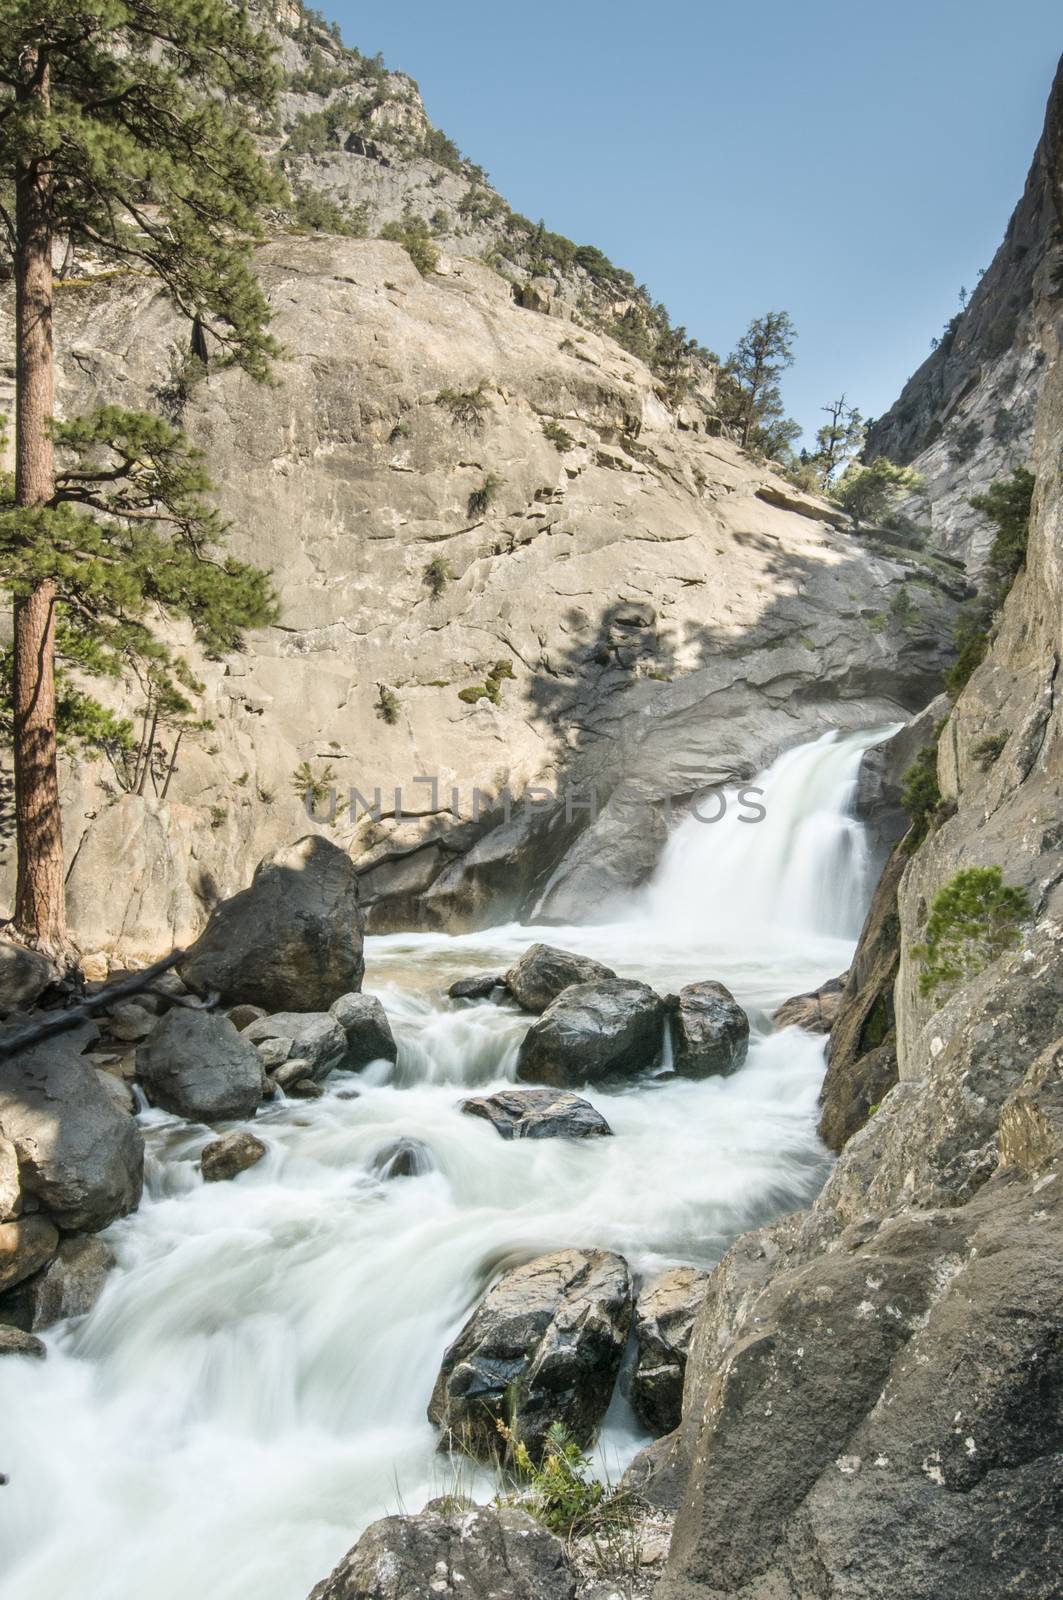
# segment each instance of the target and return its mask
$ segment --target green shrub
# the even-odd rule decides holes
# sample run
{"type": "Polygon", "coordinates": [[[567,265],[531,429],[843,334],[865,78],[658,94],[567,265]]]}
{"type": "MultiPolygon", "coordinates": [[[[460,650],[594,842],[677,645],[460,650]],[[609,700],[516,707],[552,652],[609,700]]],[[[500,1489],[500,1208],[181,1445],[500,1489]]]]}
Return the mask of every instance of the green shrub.
{"type": "Polygon", "coordinates": [[[949,459],[957,464],[965,464],[974,458],[983,439],[983,433],[980,425],[975,419],[971,419],[958,431],[949,444],[949,459]]]}
{"type": "Polygon", "coordinates": [[[971,507],[983,512],[995,526],[996,532],[989,554],[988,567],[993,577],[1003,586],[1009,586],[1025,562],[1033,495],[1036,484],[1035,476],[1026,467],[1017,467],[1008,478],[995,480],[985,493],[971,497],[971,507]]]}
{"type": "Polygon", "coordinates": [[[937,773],[937,737],[934,743],[919,753],[905,774],[902,784],[902,805],[911,823],[909,843],[912,848],[922,841],[935,825],[942,802],[937,773]]]}
{"type": "Polygon", "coordinates": [[[984,606],[962,608],[957,618],[954,631],[954,638],[958,651],[957,659],[945,677],[945,688],[952,699],[956,700],[977,668],[985,657],[989,642],[989,617],[984,606]]]}
{"type": "Polygon", "coordinates": [[[422,218],[406,215],[402,220],[389,222],[380,231],[379,238],[401,244],[406,250],[418,272],[424,277],[434,272],[439,262],[439,252],[434,243],[428,223],[422,218]]]}
{"type": "Polygon", "coordinates": [[[430,591],[433,599],[438,599],[444,591],[448,582],[452,580],[454,575],[447,561],[443,557],[436,555],[425,566],[422,577],[422,582],[430,591]]]}
{"type": "Polygon", "coordinates": [[[543,435],[555,446],[559,453],[565,453],[574,447],[575,441],[573,437],[557,419],[549,419],[542,424],[543,435]]]}
{"type": "Polygon", "coordinates": [[[838,483],[835,492],[838,503],[851,515],[858,526],[865,522],[884,523],[902,497],[916,493],[922,487],[923,479],[912,468],[899,466],[880,455],[866,466],[851,465],[838,483]]]}
{"type": "Polygon", "coordinates": [[[924,942],[914,947],[912,953],[920,965],[919,990],[925,998],[935,993],[941,987],[971,978],[1020,941],[1020,924],[1032,914],[1026,889],[1005,885],[1000,867],[962,869],[933,899],[924,942]]]}
{"type": "Polygon", "coordinates": [[[298,797],[307,801],[309,810],[315,811],[327,797],[336,780],[336,776],[331,764],[327,764],[319,775],[315,775],[309,761],[304,760],[294,770],[291,778],[292,788],[298,797]]]}
{"type": "Polygon", "coordinates": [[[378,699],[377,714],[386,724],[393,725],[398,723],[400,715],[401,703],[397,694],[393,689],[381,683],[378,687],[378,699]]]}
{"type": "Polygon", "coordinates": [[[435,403],[450,413],[453,423],[467,428],[471,431],[480,432],[484,425],[484,415],[490,406],[485,390],[485,382],[482,380],[474,391],[461,391],[445,388],[437,394],[435,403]]]}
{"type": "Polygon", "coordinates": [[[484,516],[497,495],[498,491],[502,486],[503,480],[494,474],[488,473],[480,486],[470,493],[467,504],[467,513],[470,519],[478,519],[484,516]]]}
{"type": "Polygon", "coordinates": [[[502,697],[502,684],[505,679],[513,680],[514,674],[511,663],[505,659],[494,663],[482,685],[471,686],[458,691],[458,698],[465,703],[475,704],[485,698],[495,705],[500,705],[502,697]]]}
{"type": "Polygon", "coordinates": [[[998,734],[981,739],[973,748],[971,754],[976,763],[984,770],[994,764],[1001,754],[1007,743],[1008,736],[1004,734],[998,734]]]}
{"type": "Polygon", "coordinates": [[[363,238],[368,235],[368,205],[365,201],[353,208],[334,200],[321,192],[305,186],[298,186],[293,191],[292,219],[297,228],[339,236],[363,238]]]}

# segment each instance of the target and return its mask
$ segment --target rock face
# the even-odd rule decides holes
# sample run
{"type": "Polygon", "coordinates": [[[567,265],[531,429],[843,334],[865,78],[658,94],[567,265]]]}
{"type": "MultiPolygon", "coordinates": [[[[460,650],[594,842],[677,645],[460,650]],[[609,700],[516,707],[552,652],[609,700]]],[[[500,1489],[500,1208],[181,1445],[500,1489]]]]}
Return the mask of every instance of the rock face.
{"type": "Polygon", "coordinates": [[[381,1002],[373,995],[353,993],[339,997],[330,1008],[330,1013],[343,1029],[346,1040],[346,1053],[344,1065],[351,1070],[358,1070],[376,1060],[396,1061],[398,1054],[398,1048],[389,1022],[381,1002]]]}
{"type": "Polygon", "coordinates": [[[36,1272],[50,1260],[58,1247],[59,1235],[54,1225],[43,1215],[35,1214],[0,1225],[0,1292],[12,1287],[36,1272]]]}
{"type": "Polygon", "coordinates": [[[244,1130],[237,1130],[207,1144],[203,1149],[200,1158],[201,1172],[205,1182],[228,1181],[259,1162],[267,1153],[267,1146],[254,1135],[244,1130]]]}
{"type": "Polygon", "coordinates": [[[240,1034],[225,1015],[177,1007],[163,1018],[149,1039],[137,1049],[137,1074],[152,1104],[189,1120],[208,1123],[249,1118],[255,1114],[267,1086],[259,1054],[245,1036],[240,1034]]]}
{"type": "Polygon", "coordinates": [[[49,984],[55,981],[56,972],[51,962],[38,952],[27,949],[8,940],[0,940],[0,1016],[27,1008],[33,1005],[49,984]]]}
{"type": "Polygon", "coordinates": [[[488,1120],[503,1139],[546,1138],[557,1137],[581,1139],[611,1135],[612,1131],[604,1117],[585,1100],[570,1092],[543,1089],[501,1091],[486,1097],[473,1097],[462,1102],[461,1109],[467,1114],[488,1120]]]}
{"type": "Polygon", "coordinates": [[[325,1011],[340,996],[360,988],[364,967],[362,940],[364,922],[359,901],[357,877],[347,854],[328,841],[312,835],[258,863],[251,886],[216,907],[205,929],[180,966],[181,977],[196,993],[218,993],[225,1005],[254,1004],[271,1011],[325,1011]]]}
{"type": "Polygon", "coordinates": [[[518,1052],[517,1077],[525,1081],[567,1087],[635,1074],[652,1067],[660,1051],[664,1003],[647,985],[634,981],[613,979],[571,985],[546,1009],[528,1031],[518,1052]]]}
{"type": "Polygon", "coordinates": [[[838,978],[831,980],[818,989],[787,999],[772,1015],[772,1022],[778,1028],[797,1026],[809,1032],[827,1034],[831,1032],[839,1012],[848,974],[843,974],[838,978]]]}
{"type": "Polygon", "coordinates": [[[640,1292],[635,1307],[636,1364],[630,1394],[632,1406],[643,1425],[657,1436],[669,1433],[680,1424],[687,1356],[695,1319],[705,1295],[710,1274],[690,1267],[674,1268],[649,1282],[640,1292]]]}
{"type": "Polygon", "coordinates": [[[43,1269],[4,1296],[0,1304],[0,1319],[29,1333],[42,1331],[65,1319],[86,1314],[92,1309],[103,1290],[107,1276],[115,1264],[115,1257],[109,1246],[100,1237],[74,1236],[63,1240],[53,1258],[43,1269]]]}
{"type": "Polygon", "coordinates": [[[445,1355],[429,1406],[429,1418],[441,1428],[444,1446],[451,1442],[489,1461],[506,1452],[495,1421],[511,1424],[535,1461],[541,1457],[546,1433],[553,1422],[562,1421],[581,1446],[592,1442],[612,1395],[631,1319],[633,1294],[628,1268],[621,1257],[602,1251],[565,1250],[546,1255],[505,1273],[490,1290],[445,1355]]]}
{"type": "Polygon", "coordinates": [[[438,1597],[470,1600],[575,1600],[576,1582],[560,1541],[520,1509],[475,1507],[465,1510],[438,1511],[429,1508],[415,1516],[393,1516],[372,1524],[328,1578],[314,1588],[308,1600],[434,1600],[438,1597]]]}
{"type": "MultiPolygon", "coordinates": [[[[1063,1300],[1063,713],[1057,666],[1063,654],[1063,499],[1058,442],[1063,431],[1063,296],[1055,280],[1043,286],[1033,312],[1037,338],[1049,357],[1035,435],[1036,494],[1026,566],[1009,594],[988,653],[955,703],[938,745],[938,779],[946,803],[926,839],[894,871],[865,930],[832,1044],[852,1051],[858,1104],[862,1030],[889,988],[893,962],[898,1081],[858,1132],[843,1114],[836,1125],[839,1159],[811,1210],[741,1237],[712,1274],[689,1353],[683,1420],[668,1449],[687,1480],[660,1600],[722,1600],[723,1596],[857,1600],[891,1592],[926,1599],[951,1591],[1048,1599],[1058,1593],[1061,1436],[1060,1304],[1063,1300]],[[925,992],[919,951],[933,897],[964,867],[999,866],[1007,882],[1027,889],[1031,909],[1016,946],[967,976],[925,992]]],[[[1063,79],[1054,93],[1039,158],[1060,216],[1063,212],[1063,79]]]]}
{"type": "Polygon", "coordinates": [[[531,946],[505,975],[504,982],[511,995],[524,1010],[540,1014],[566,989],[576,984],[584,984],[616,979],[616,974],[598,961],[540,943],[531,946]]]}
{"type": "Polygon", "coordinates": [[[682,1076],[697,1078],[734,1072],[742,1065],[748,1052],[749,1019],[725,985],[712,981],[705,981],[685,986],[680,990],[677,1007],[670,1022],[675,1070],[682,1076]]]}
{"type": "MultiPolygon", "coordinates": [[[[256,1021],[243,1031],[241,1038],[254,1044],[264,1046],[275,1041],[280,1043],[285,1063],[297,1058],[305,1063],[305,1075],[320,1083],[332,1071],[346,1063],[348,1046],[346,1032],[332,1013],[282,1012],[256,1021]]],[[[266,1066],[274,1065],[273,1057],[281,1051],[261,1053],[266,1066]]]]}
{"type": "Polygon", "coordinates": [[[35,1198],[63,1231],[97,1231],[136,1207],[142,1190],[144,1150],[142,1136],[135,1120],[120,1110],[100,1083],[94,1070],[60,1042],[47,1042],[0,1064],[0,1131],[17,1149],[22,1190],[35,1198]]]}

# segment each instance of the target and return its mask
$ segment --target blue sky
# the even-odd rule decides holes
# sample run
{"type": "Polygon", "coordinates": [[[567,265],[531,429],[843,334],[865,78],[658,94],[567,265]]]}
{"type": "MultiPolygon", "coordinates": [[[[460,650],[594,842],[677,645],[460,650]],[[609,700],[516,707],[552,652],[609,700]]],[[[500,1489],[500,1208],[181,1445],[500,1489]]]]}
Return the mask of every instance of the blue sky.
{"type": "Polygon", "coordinates": [[[789,309],[801,335],[784,394],[792,414],[814,432],[820,407],[842,390],[869,416],[884,410],[929,351],[929,344],[991,259],[1026,178],[1063,36],[1061,0],[896,0],[889,6],[838,0],[663,0],[649,6],[624,0],[542,0],[528,7],[501,0],[327,0],[321,8],[340,22],[345,40],[418,78],[431,118],[483,167],[514,208],[581,242],[593,243],[633,272],[699,340],[725,355],[752,316],[769,309],[789,309]]]}

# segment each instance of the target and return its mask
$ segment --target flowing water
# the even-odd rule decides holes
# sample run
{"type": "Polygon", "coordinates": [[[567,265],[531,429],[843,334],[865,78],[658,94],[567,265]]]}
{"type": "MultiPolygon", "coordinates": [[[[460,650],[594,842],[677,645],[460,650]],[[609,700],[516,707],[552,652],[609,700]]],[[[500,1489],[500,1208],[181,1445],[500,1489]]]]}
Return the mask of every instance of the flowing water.
{"type": "MultiPolygon", "coordinates": [[[[824,1179],[827,1159],[814,1134],[824,1043],[795,1029],[768,1032],[766,1014],[784,998],[834,976],[847,965],[871,885],[864,838],[848,812],[861,754],[883,734],[831,735],[784,755],[759,781],[766,818],[753,824],[735,803],[715,825],[688,818],[674,832],[653,882],[633,899],[626,920],[608,926],[544,930],[549,941],[586,952],[665,991],[701,977],[722,978],[750,1012],[754,1030],[748,1063],[733,1078],[696,1082],[648,1076],[616,1091],[586,1091],[617,1135],[602,1141],[503,1141],[488,1124],[458,1112],[462,1091],[510,1083],[527,1017],[490,1003],[449,1003],[444,990],[455,977],[503,969],[544,931],[513,925],[470,936],[397,935],[367,940],[367,988],[381,995],[401,1046],[398,1066],[333,1077],[321,1101],[276,1103],[254,1121],[269,1156],[234,1183],[202,1184],[194,1163],[209,1134],[154,1111],[143,1116],[149,1151],[146,1196],[138,1213],[109,1230],[119,1265],[92,1315],[49,1333],[47,1363],[0,1360],[0,1536],[0,1600],[84,1595],[87,1600],[301,1600],[376,1515],[419,1506],[454,1483],[424,1411],[443,1350],[501,1266],[564,1245],[612,1247],[642,1276],[677,1262],[714,1263],[738,1232],[806,1201],[824,1179]],[[381,1182],[373,1161],[396,1138],[417,1139],[429,1152],[432,1169],[417,1177],[381,1182]]],[[[641,1441],[623,1397],[616,1398],[599,1451],[614,1476],[641,1441]]]]}

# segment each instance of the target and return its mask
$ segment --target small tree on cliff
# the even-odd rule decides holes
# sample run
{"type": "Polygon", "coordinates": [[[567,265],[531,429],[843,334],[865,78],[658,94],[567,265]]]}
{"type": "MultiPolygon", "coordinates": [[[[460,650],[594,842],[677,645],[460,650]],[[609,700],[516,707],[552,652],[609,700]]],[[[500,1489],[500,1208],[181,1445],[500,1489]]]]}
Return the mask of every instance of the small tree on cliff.
{"type": "Polygon", "coordinates": [[[829,420],[818,429],[816,436],[816,450],[811,459],[820,487],[828,491],[838,473],[861,452],[865,435],[865,426],[862,416],[856,408],[848,406],[844,393],[836,400],[822,408],[829,420]]]}
{"type": "Polygon", "coordinates": [[[262,379],[276,348],[266,331],[268,308],[248,262],[263,207],[278,196],[278,184],[255,150],[246,119],[271,105],[276,83],[268,40],[230,0],[0,0],[0,219],[13,257],[16,294],[16,469],[3,522],[3,584],[14,596],[13,733],[18,869],[14,928],[25,938],[51,951],[65,947],[64,877],[56,750],[55,651],[59,640],[73,666],[111,671],[130,654],[151,654],[148,618],[153,605],[191,617],[205,643],[233,647],[241,628],[263,619],[269,604],[265,580],[214,551],[222,526],[201,501],[207,483],[182,440],[150,419],[108,409],[59,431],[54,428],[53,249],[62,244],[157,277],[216,355],[262,379]],[[70,457],[57,479],[55,447],[70,457]]]}
{"type": "Polygon", "coordinates": [[[720,390],[724,417],[735,429],[742,445],[768,456],[774,456],[787,449],[800,434],[800,426],[785,416],[780,387],[782,372],[794,363],[793,345],[798,335],[787,312],[770,312],[753,320],[728,359],[722,372],[720,390]]]}

